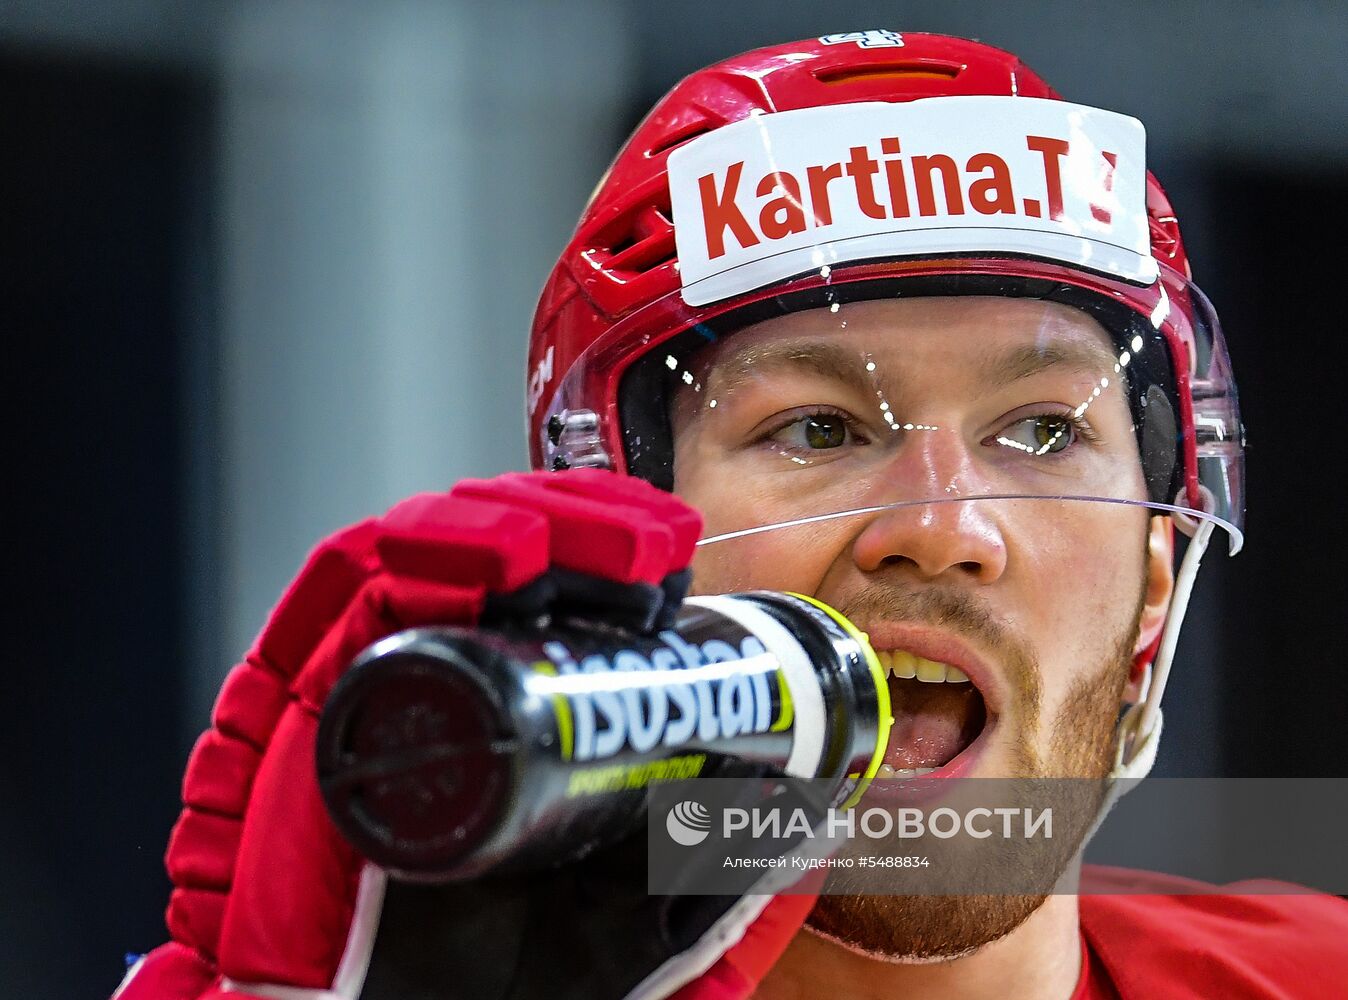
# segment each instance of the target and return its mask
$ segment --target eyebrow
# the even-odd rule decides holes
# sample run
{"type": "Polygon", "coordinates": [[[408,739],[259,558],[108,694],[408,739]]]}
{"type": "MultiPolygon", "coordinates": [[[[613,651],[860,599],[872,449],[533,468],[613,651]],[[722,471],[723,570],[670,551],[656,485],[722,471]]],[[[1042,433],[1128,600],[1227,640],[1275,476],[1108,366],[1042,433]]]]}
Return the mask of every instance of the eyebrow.
{"type": "Polygon", "coordinates": [[[989,385],[1006,384],[1030,377],[1052,368],[1063,368],[1088,373],[1103,371],[1112,372],[1119,359],[1100,343],[1093,340],[1088,342],[1062,341],[1047,345],[1025,345],[979,360],[976,371],[979,380],[989,385]]]}
{"type": "Polygon", "coordinates": [[[793,371],[825,376],[839,382],[868,388],[873,378],[856,352],[835,344],[802,339],[749,347],[713,365],[709,380],[717,393],[728,393],[762,373],[793,371]]]}

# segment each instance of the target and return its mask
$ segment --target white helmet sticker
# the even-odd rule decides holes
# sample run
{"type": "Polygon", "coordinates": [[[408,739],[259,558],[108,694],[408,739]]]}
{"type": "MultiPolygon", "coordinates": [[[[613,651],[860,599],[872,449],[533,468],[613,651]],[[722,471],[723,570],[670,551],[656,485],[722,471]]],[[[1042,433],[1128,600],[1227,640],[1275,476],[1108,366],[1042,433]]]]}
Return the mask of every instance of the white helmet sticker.
{"type": "Polygon", "coordinates": [[[889,30],[866,30],[831,34],[820,37],[819,41],[823,44],[828,45],[852,43],[861,48],[894,47],[902,47],[904,43],[900,33],[889,30]]]}
{"type": "Polygon", "coordinates": [[[904,103],[862,103],[755,115],[691,141],[669,154],[668,169],[683,298],[690,305],[704,305],[816,269],[868,259],[964,252],[1017,253],[1057,261],[1147,285],[1157,280],[1145,209],[1145,131],[1133,117],[1059,101],[1019,97],[973,96],[923,99],[904,103]]]}

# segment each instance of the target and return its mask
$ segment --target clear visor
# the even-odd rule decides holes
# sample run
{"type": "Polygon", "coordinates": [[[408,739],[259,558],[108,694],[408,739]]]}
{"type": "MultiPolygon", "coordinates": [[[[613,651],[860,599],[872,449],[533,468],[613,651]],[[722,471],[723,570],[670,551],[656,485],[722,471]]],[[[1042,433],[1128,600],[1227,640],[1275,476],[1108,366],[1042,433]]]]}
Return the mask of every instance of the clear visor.
{"type": "Polygon", "coordinates": [[[704,511],[707,542],[791,528],[803,538],[826,524],[906,508],[955,519],[961,506],[1053,523],[1046,504],[1093,501],[1113,508],[1124,523],[1146,512],[1170,515],[1187,535],[1203,520],[1225,529],[1232,553],[1242,545],[1241,434],[1234,390],[1215,318],[1200,291],[1185,282],[1160,300],[1171,308],[1163,323],[1094,292],[1031,280],[1014,287],[1017,294],[914,294],[913,283],[818,287],[804,300],[765,299],[719,326],[704,322],[655,348],[622,380],[621,409],[628,470],[670,487],[704,511]]]}

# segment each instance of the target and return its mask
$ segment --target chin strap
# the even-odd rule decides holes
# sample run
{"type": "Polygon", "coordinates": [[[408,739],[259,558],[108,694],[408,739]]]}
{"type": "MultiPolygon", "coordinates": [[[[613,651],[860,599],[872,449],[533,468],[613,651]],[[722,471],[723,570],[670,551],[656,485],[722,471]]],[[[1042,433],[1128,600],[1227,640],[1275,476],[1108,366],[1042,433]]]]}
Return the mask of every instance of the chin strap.
{"type": "Polygon", "coordinates": [[[1148,671],[1141,699],[1125,712],[1117,728],[1115,764],[1109,776],[1109,789],[1091,834],[1095,832],[1109,810],[1134,781],[1146,777],[1154,766],[1163,726],[1163,718],[1160,706],[1197,573],[1215,527],[1214,522],[1205,520],[1198,523],[1177,573],[1174,591],[1155,661],[1148,671]]]}
{"type": "Polygon", "coordinates": [[[1131,769],[1134,763],[1148,754],[1143,745],[1151,742],[1150,756],[1154,758],[1155,749],[1152,731],[1160,729],[1160,706],[1197,574],[1215,527],[1214,522],[1205,520],[1198,524],[1189,544],[1176,577],[1175,587],[1158,651],[1140,702],[1126,714],[1120,725],[1120,760],[1125,769],[1131,769]]]}

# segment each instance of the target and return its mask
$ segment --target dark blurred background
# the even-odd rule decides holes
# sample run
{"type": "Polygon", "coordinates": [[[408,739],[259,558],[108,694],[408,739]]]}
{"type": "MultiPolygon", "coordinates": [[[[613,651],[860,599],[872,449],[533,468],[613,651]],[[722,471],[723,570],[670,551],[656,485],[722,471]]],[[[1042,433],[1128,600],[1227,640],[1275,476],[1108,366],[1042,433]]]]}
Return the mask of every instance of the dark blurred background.
{"type": "Polygon", "coordinates": [[[1337,310],[1348,176],[1348,6],[1327,2],[935,3],[513,2],[479,5],[466,0],[52,3],[10,1],[0,8],[0,306],[10,418],[9,651],[0,682],[0,998],[106,996],[122,975],[123,955],[159,944],[168,888],[160,859],[176,810],[179,773],[220,681],[316,538],[416,491],[523,466],[523,354],[535,295],[601,169],[649,104],[682,74],[740,49],[825,33],[874,27],[966,34],[1016,51],[1072,100],[1134,114],[1148,125],[1151,162],[1176,204],[1199,281],[1224,318],[1250,434],[1247,547],[1235,561],[1209,554],[1167,697],[1167,728],[1156,774],[1341,776],[1348,772],[1348,685],[1336,570],[1348,554],[1335,487],[1341,393],[1332,376],[1348,353],[1337,310]]]}

